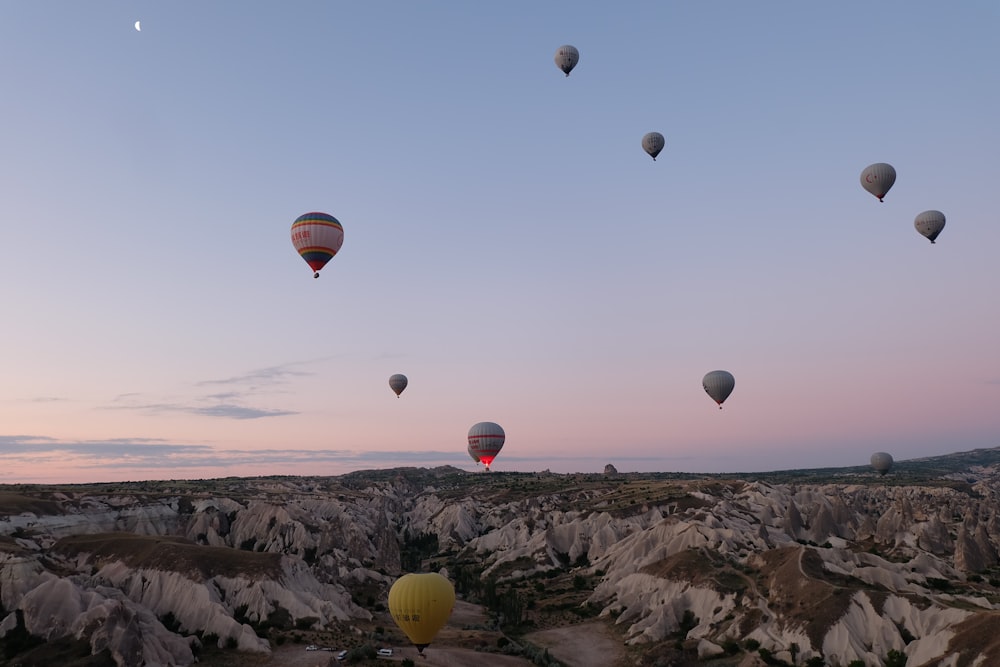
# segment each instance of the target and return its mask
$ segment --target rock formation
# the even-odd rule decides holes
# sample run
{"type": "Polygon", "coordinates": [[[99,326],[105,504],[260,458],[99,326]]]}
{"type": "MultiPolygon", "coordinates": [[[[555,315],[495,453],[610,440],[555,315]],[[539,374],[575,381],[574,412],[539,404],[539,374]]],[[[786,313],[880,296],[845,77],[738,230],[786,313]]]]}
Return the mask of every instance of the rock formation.
{"type": "Polygon", "coordinates": [[[707,660],[752,643],[791,665],[820,657],[829,664],[881,665],[889,650],[902,651],[911,666],[954,664],[977,650],[981,664],[1000,664],[1000,649],[987,642],[970,649],[974,630],[996,622],[1000,584],[990,573],[1000,560],[1000,462],[964,472],[960,481],[938,476],[901,485],[863,475],[805,481],[673,478],[667,475],[617,474],[609,464],[604,475],[503,474],[471,475],[455,469],[372,471],[342,477],[207,481],[200,487],[162,482],[114,488],[9,489],[0,499],[0,601],[7,616],[0,623],[0,638],[18,626],[46,641],[69,637],[87,641],[95,653],[108,650],[118,665],[191,665],[202,637],[252,653],[272,650],[260,628],[270,625],[309,629],[370,622],[378,608],[358,605],[354,591],[387,591],[417,543],[432,545],[426,554],[451,573],[477,563],[476,579],[507,587],[561,573],[592,581],[582,603],[620,632],[626,645],[654,649],[683,643],[692,660],[707,660]]]}

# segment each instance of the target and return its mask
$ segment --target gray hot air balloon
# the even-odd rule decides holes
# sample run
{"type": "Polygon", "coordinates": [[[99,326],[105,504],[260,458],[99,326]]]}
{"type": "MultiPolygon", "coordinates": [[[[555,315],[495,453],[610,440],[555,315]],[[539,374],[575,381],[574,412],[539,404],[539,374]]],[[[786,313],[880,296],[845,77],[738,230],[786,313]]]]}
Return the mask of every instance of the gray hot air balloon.
{"type": "Polygon", "coordinates": [[[389,379],[389,385],[398,397],[406,387],[408,383],[408,380],[406,376],[401,374],[394,374],[389,379]]]}
{"type": "Polygon", "coordinates": [[[663,135],[658,132],[649,132],[642,137],[642,148],[652,157],[654,161],[665,146],[665,140],[663,135]]]}
{"type": "Polygon", "coordinates": [[[942,212],[935,210],[928,210],[917,215],[914,221],[915,229],[929,240],[933,244],[945,225],[945,216],[942,212]]]}
{"type": "Polygon", "coordinates": [[[893,458],[889,453],[883,452],[877,452],[871,455],[870,462],[872,467],[878,474],[883,476],[889,472],[893,465],[893,458]]]}
{"type": "Polygon", "coordinates": [[[890,165],[886,163],[875,163],[865,168],[860,175],[860,181],[863,188],[881,201],[889,190],[893,185],[896,179],[896,173],[894,168],[890,165]]]}
{"type": "Polygon", "coordinates": [[[735,384],[735,380],[733,375],[727,371],[721,370],[716,370],[706,374],[703,379],[703,386],[707,394],[722,408],[722,404],[733,391],[735,384]]]}
{"type": "Polygon", "coordinates": [[[555,54],[554,60],[556,65],[564,72],[567,77],[579,61],[579,52],[573,45],[563,45],[558,48],[555,54]]]}

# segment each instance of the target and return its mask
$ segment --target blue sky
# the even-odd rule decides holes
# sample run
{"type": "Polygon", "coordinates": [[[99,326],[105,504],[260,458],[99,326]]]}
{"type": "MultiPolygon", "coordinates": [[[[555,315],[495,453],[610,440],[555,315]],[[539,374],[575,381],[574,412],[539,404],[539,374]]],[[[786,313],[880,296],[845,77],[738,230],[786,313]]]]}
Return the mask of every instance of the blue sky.
{"type": "Polygon", "coordinates": [[[66,2],[0,5],[3,135],[0,264],[5,309],[0,392],[0,455],[7,481],[100,480],[245,474],[340,473],[367,467],[449,463],[475,470],[464,449],[468,426],[485,419],[503,424],[509,439],[493,467],[512,470],[596,471],[613,462],[622,470],[726,471],[857,464],[879,449],[901,459],[1000,444],[1000,319],[996,272],[1000,11],[994,3],[629,3],[406,3],[66,2]],[[345,225],[345,245],[317,281],[292,248],[288,229],[297,215],[314,209],[333,214],[345,225]],[[894,164],[899,179],[882,204],[859,187],[860,170],[882,160],[894,164]],[[720,413],[700,387],[701,376],[718,367],[734,372],[737,388],[720,413]],[[941,209],[949,221],[935,246],[915,233],[912,218],[925,209],[941,209]],[[562,43],[580,49],[580,63],[567,79],[551,60],[562,43]],[[644,133],[663,133],[667,146],[655,163],[639,147],[644,133]],[[397,401],[386,382],[401,371],[411,384],[397,401]]]}

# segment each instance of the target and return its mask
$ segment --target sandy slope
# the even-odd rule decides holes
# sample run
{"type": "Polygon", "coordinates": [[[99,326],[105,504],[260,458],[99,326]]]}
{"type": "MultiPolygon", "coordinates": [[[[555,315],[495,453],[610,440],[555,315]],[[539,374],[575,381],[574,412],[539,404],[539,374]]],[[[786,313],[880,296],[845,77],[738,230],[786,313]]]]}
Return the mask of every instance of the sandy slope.
{"type": "Polygon", "coordinates": [[[526,636],[527,640],[538,646],[548,648],[551,655],[566,665],[573,667],[610,667],[618,664],[625,659],[625,652],[620,642],[613,637],[605,625],[601,623],[586,623],[535,632],[526,636]]]}

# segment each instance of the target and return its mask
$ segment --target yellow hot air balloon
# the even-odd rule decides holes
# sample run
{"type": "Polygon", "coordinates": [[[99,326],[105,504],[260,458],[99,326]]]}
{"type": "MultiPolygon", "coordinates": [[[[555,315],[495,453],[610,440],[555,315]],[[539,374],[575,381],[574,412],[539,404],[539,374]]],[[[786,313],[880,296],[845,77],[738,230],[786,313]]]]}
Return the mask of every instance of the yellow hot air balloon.
{"type": "Polygon", "coordinates": [[[398,578],[389,590],[388,603],[390,614],[395,622],[417,648],[420,653],[433,639],[449,618],[455,603],[455,594],[453,585],[446,577],[437,573],[410,573],[398,578]]]}

